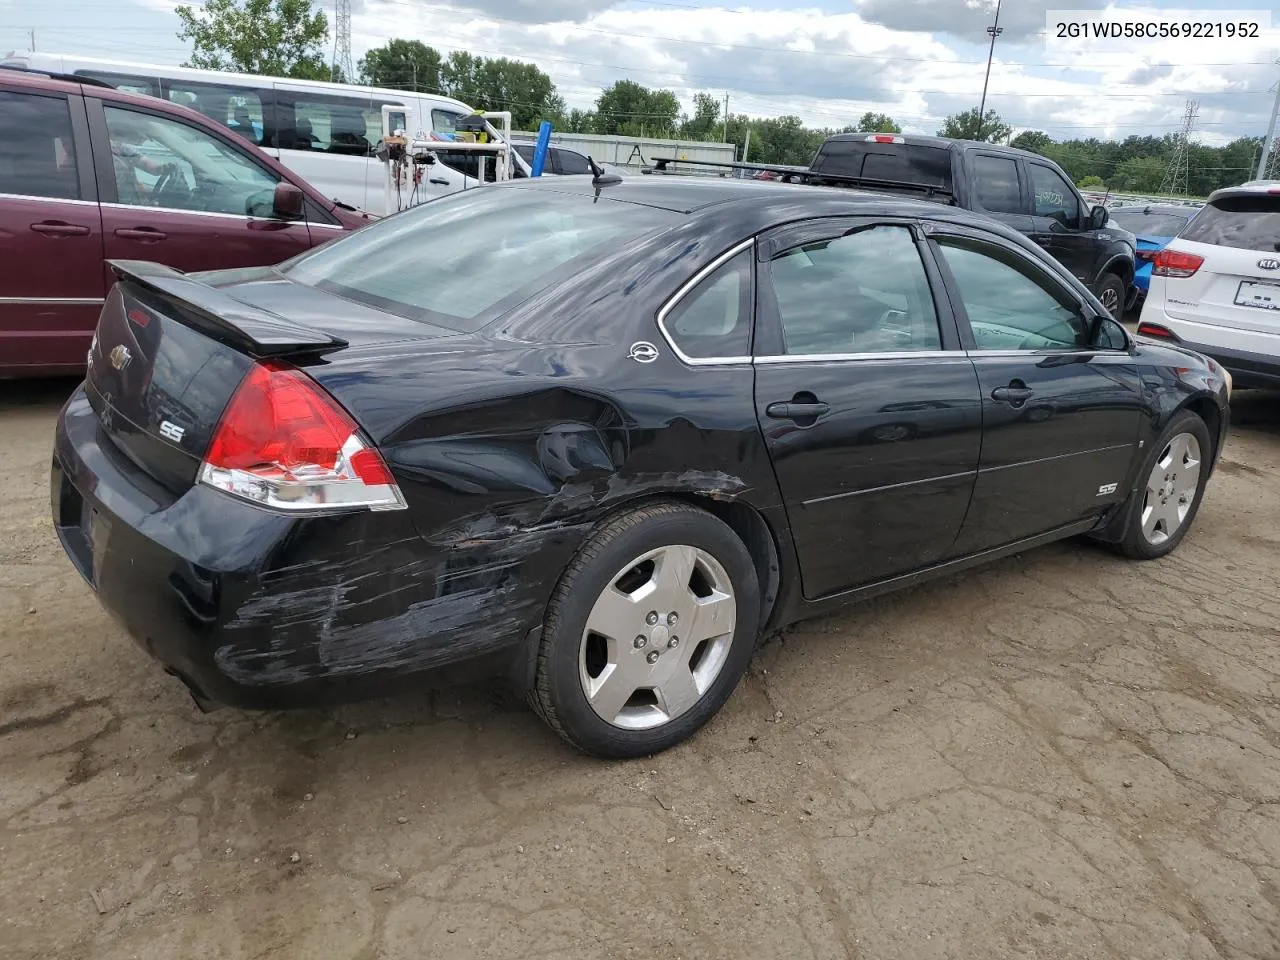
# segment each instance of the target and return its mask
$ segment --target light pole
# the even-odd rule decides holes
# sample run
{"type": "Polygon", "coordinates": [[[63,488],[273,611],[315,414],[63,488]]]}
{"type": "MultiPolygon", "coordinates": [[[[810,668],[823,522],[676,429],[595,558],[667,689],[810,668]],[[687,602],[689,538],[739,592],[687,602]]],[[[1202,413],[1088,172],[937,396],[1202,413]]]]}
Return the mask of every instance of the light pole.
{"type": "Polygon", "coordinates": [[[1004,31],[998,25],[1001,0],[997,0],[994,22],[992,26],[987,27],[986,31],[991,38],[983,90],[979,111],[977,135],[975,139],[981,140],[982,129],[985,112],[985,102],[994,50],[994,44],[997,37],[1004,31]]]}

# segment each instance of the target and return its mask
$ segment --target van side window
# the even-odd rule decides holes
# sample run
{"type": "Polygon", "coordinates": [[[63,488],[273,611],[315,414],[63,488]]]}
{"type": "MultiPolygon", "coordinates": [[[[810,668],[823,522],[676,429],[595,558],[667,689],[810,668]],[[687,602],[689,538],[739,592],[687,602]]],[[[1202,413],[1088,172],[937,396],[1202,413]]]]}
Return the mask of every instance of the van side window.
{"type": "Polygon", "coordinates": [[[65,200],[80,199],[80,194],[69,109],[65,98],[0,91],[0,128],[11,133],[0,139],[0,193],[65,200]]]}
{"type": "Polygon", "coordinates": [[[174,103],[192,108],[233,131],[255,145],[262,146],[269,136],[264,114],[264,99],[270,104],[271,92],[264,90],[260,91],[255,88],[175,80],[165,81],[167,99],[174,103]]]}
{"type": "Polygon", "coordinates": [[[76,70],[74,76],[83,76],[109,84],[116,89],[123,92],[134,93],[151,96],[158,98],[162,96],[160,80],[155,78],[128,75],[92,70],[76,70]]]}
{"type": "Polygon", "coordinates": [[[278,146],[283,149],[305,150],[345,156],[366,157],[373,156],[382,134],[382,109],[384,105],[404,108],[404,104],[376,102],[366,97],[352,96],[348,97],[318,93],[277,90],[276,94],[279,131],[278,146]]]}

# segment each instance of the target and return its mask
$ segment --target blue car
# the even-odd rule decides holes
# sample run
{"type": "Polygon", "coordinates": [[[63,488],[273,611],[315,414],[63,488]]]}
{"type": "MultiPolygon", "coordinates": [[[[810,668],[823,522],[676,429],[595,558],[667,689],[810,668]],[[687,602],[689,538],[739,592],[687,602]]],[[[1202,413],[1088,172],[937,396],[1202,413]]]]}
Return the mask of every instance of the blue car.
{"type": "Polygon", "coordinates": [[[1179,205],[1134,205],[1110,209],[1110,219],[1136,236],[1135,271],[1134,285],[1139,296],[1145,296],[1149,288],[1154,256],[1174,238],[1197,212],[1199,208],[1179,205]]]}

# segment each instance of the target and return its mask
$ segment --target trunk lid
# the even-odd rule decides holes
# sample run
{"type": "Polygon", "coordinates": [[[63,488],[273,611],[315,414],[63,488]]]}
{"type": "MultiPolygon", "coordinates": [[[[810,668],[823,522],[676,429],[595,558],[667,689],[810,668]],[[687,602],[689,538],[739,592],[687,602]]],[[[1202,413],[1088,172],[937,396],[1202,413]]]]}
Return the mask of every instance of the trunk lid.
{"type": "Polygon", "coordinates": [[[391,316],[285,280],[269,270],[256,269],[188,275],[150,262],[111,261],[118,280],[105,301],[89,353],[85,390],[100,422],[106,452],[122,455],[173,493],[192,487],[221,415],[235,391],[256,361],[273,357],[301,363],[363,344],[437,336],[453,332],[391,316]]]}

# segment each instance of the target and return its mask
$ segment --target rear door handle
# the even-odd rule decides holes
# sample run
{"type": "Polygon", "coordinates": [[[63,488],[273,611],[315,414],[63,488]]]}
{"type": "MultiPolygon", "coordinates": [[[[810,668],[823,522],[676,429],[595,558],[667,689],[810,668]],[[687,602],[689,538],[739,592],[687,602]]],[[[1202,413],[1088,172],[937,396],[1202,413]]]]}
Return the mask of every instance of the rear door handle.
{"type": "Polygon", "coordinates": [[[148,227],[138,228],[119,228],[114,231],[115,236],[125,239],[137,240],[143,242],[155,242],[167,239],[167,233],[148,227]]]}
{"type": "Polygon", "coordinates": [[[90,227],[83,225],[71,224],[59,221],[44,221],[31,224],[30,229],[35,232],[49,236],[83,236],[91,234],[90,227]]]}
{"type": "Polygon", "coordinates": [[[766,408],[766,414],[770,417],[778,419],[790,419],[795,420],[818,417],[829,412],[830,408],[826,402],[793,402],[776,402],[769,404],[766,408]]]}
{"type": "Polygon", "coordinates": [[[1034,390],[1025,386],[1010,386],[994,388],[991,395],[994,400],[1011,403],[1016,406],[1024,402],[1034,395],[1034,390]]]}

